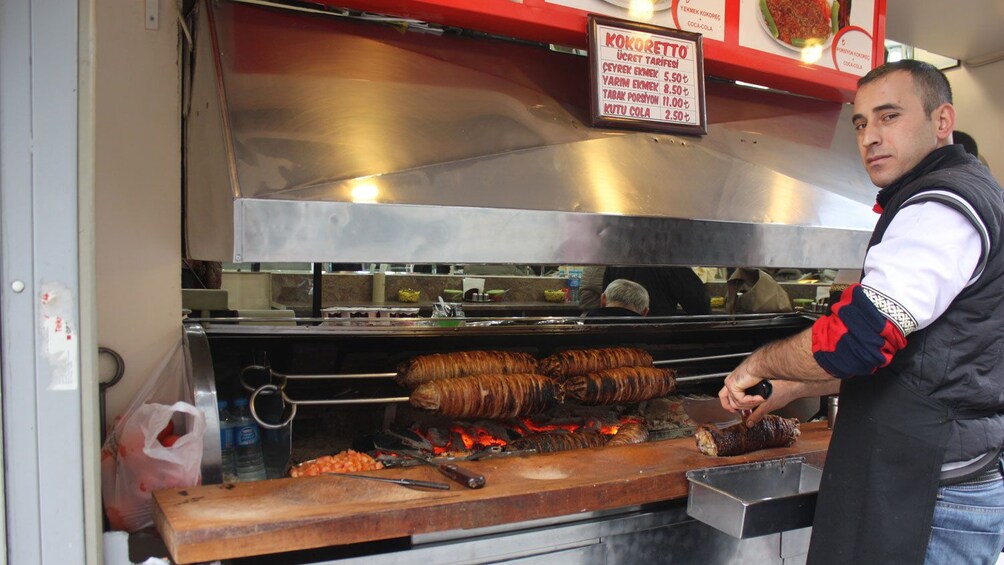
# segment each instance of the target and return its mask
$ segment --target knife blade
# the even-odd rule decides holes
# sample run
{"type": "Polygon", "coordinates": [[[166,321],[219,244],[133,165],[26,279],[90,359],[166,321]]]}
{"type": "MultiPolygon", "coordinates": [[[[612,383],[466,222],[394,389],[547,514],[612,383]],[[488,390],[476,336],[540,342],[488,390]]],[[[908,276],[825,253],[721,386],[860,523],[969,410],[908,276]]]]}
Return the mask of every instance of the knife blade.
{"type": "Polygon", "coordinates": [[[726,410],[722,405],[719,398],[706,395],[683,395],[682,400],[682,407],[687,416],[699,425],[707,425],[712,424],[723,427],[739,422],[739,418],[737,414],[726,410]]]}
{"type": "Polygon", "coordinates": [[[371,480],[396,484],[411,487],[428,488],[442,490],[450,490],[450,485],[445,483],[402,478],[398,478],[380,477],[364,475],[345,473],[326,472],[325,475],[371,480]]]}

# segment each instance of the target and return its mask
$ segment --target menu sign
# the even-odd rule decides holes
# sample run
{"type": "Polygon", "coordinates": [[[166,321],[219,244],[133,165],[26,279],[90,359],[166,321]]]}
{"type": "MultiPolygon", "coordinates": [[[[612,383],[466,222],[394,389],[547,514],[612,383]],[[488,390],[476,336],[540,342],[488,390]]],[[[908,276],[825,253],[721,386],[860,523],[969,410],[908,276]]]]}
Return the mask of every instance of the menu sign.
{"type": "Polygon", "coordinates": [[[698,34],[611,18],[590,15],[588,22],[592,118],[592,125],[695,134],[707,133],[704,86],[702,36],[698,34]]]}

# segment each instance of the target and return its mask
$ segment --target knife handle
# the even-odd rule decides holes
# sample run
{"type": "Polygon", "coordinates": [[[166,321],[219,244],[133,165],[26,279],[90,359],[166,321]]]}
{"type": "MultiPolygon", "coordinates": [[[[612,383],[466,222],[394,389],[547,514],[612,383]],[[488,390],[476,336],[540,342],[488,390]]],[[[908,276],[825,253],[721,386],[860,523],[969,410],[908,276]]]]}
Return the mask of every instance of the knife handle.
{"type": "Polygon", "coordinates": [[[453,464],[442,464],[437,466],[441,473],[451,479],[468,488],[475,489],[484,487],[486,483],[486,479],[483,475],[477,474],[453,464]]]}
{"type": "Polygon", "coordinates": [[[765,399],[769,398],[772,392],[772,384],[767,380],[761,380],[759,383],[749,388],[744,392],[748,395],[754,396],[758,395],[765,399]]]}

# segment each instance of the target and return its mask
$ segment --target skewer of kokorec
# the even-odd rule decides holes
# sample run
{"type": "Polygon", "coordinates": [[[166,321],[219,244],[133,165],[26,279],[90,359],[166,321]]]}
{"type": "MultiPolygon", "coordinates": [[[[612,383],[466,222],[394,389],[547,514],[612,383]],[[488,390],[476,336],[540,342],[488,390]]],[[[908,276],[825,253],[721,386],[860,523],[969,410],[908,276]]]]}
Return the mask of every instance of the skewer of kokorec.
{"type": "Polygon", "coordinates": [[[519,451],[532,449],[539,453],[547,453],[604,446],[608,440],[603,434],[593,431],[583,431],[575,433],[550,432],[531,434],[517,439],[510,443],[509,450],[519,451]]]}
{"type": "Polygon", "coordinates": [[[648,441],[648,431],[645,423],[637,422],[632,422],[621,425],[616,434],[607,440],[606,446],[628,445],[640,443],[644,443],[648,441]]]}
{"type": "Polygon", "coordinates": [[[427,382],[417,387],[410,396],[410,403],[414,406],[434,411],[446,417],[508,418],[533,415],[542,412],[553,404],[559,386],[551,379],[539,374],[484,374],[427,382]]]}
{"type": "Polygon", "coordinates": [[[666,396],[676,389],[675,371],[653,367],[620,367],[573,377],[564,382],[563,389],[565,395],[586,405],[608,405],[633,403],[666,396]]]}
{"type": "Polygon", "coordinates": [[[769,413],[761,421],[749,427],[741,422],[719,430],[715,425],[700,425],[695,433],[696,444],[701,453],[712,456],[731,456],[744,454],[762,449],[791,446],[796,440],[800,433],[798,419],[789,419],[769,413]]]}
{"type": "Polygon", "coordinates": [[[630,367],[634,366],[653,367],[653,358],[648,352],[641,348],[615,347],[611,348],[583,349],[562,351],[549,356],[540,361],[540,369],[542,373],[562,382],[571,377],[619,367],[630,367]]]}
{"type": "Polygon", "coordinates": [[[521,352],[497,351],[457,351],[459,352],[440,353],[417,356],[401,364],[398,368],[397,382],[409,388],[414,388],[426,382],[449,379],[479,374],[538,373],[538,362],[532,355],[521,352]]]}

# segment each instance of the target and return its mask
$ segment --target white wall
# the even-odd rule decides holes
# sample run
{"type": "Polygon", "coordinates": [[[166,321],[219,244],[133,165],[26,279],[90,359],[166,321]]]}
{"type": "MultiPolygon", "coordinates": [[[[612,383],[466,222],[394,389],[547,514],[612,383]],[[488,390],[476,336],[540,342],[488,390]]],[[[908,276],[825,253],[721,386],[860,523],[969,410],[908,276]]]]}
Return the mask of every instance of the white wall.
{"type": "Polygon", "coordinates": [[[1004,60],[998,62],[974,68],[963,67],[946,71],[946,75],[952,84],[954,101],[957,113],[956,128],[971,134],[977,142],[980,153],[987,161],[997,180],[1004,180],[1004,60]]]}
{"type": "Polygon", "coordinates": [[[95,3],[95,244],[97,281],[98,345],[111,348],[123,356],[126,368],[123,380],[108,391],[107,410],[109,422],[124,409],[150,372],[181,335],[180,250],[180,137],[177,4],[172,0],[159,0],[159,30],[145,30],[145,2],[133,0],[103,0],[95,3]]]}

